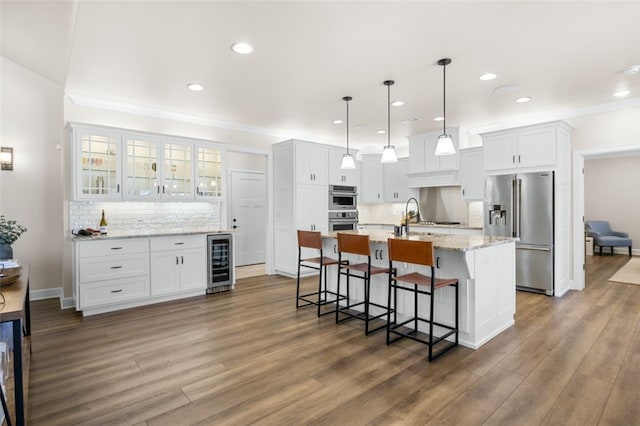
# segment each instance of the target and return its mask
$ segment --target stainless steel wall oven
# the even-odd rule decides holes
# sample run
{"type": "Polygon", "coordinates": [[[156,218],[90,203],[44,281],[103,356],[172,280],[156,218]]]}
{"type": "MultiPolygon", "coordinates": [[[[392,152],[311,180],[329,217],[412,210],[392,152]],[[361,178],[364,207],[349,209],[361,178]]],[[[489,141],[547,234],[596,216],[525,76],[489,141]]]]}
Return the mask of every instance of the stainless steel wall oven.
{"type": "Polygon", "coordinates": [[[329,223],[328,221],[329,232],[341,231],[350,230],[356,230],[358,221],[358,215],[357,211],[333,211],[329,213],[329,223]]]}
{"type": "Polygon", "coordinates": [[[357,210],[357,187],[353,186],[337,185],[329,185],[329,197],[328,210],[357,210]]]}

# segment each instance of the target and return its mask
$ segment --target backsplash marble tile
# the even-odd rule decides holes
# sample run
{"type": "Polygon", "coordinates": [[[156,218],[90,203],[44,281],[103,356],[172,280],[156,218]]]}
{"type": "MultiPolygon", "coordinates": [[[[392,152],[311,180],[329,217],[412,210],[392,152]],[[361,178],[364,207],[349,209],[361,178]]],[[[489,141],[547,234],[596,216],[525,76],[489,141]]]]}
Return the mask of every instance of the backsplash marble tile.
{"type": "Polygon", "coordinates": [[[221,203],[189,202],[115,202],[71,201],[69,205],[69,226],[71,230],[90,227],[97,230],[103,208],[108,223],[109,231],[162,231],[198,229],[207,228],[213,230],[221,229],[221,203]]]}

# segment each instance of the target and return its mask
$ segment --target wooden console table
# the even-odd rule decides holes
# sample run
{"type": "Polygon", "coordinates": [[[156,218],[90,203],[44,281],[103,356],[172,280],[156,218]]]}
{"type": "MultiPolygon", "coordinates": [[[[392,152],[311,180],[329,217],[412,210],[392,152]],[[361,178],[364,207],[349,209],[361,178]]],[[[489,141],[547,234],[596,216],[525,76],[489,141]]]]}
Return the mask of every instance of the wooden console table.
{"type": "MultiPolygon", "coordinates": [[[[2,292],[5,298],[5,303],[0,305],[0,322],[11,322],[13,333],[13,362],[14,384],[15,408],[15,425],[25,425],[25,414],[23,372],[23,356],[22,351],[23,339],[23,324],[24,326],[24,336],[29,336],[31,331],[30,318],[29,293],[29,266],[23,266],[23,272],[18,281],[11,285],[2,288],[2,292]]],[[[5,413],[8,421],[9,419],[9,413],[5,413]]]]}

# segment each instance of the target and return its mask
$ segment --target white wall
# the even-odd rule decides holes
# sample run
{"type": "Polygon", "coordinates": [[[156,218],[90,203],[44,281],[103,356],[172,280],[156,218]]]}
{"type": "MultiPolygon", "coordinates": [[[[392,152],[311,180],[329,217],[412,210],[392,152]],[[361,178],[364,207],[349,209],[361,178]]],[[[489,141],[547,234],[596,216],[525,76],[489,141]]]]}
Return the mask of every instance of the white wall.
{"type": "Polygon", "coordinates": [[[1,86],[1,145],[14,147],[14,171],[1,171],[0,192],[1,213],[27,227],[28,231],[14,244],[14,256],[23,263],[30,263],[30,285],[33,290],[61,287],[63,283],[63,223],[65,219],[63,212],[63,185],[62,148],[64,136],[63,125],[63,88],[2,57],[0,74],[1,86]]]}
{"type": "MultiPolygon", "coordinates": [[[[640,244],[640,221],[638,221],[638,212],[640,212],[640,156],[631,156],[633,157],[585,160],[585,220],[608,220],[613,230],[628,232],[636,245],[640,244]]],[[[621,250],[627,252],[626,247],[621,250]]]]}

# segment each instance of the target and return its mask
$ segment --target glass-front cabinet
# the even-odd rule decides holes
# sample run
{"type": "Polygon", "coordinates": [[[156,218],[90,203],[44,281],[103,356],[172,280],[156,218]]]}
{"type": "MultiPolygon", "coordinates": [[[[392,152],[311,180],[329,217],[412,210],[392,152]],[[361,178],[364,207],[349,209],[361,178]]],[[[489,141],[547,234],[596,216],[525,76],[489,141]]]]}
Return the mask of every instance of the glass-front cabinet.
{"type": "Polygon", "coordinates": [[[121,138],[119,134],[100,130],[92,131],[84,129],[78,129],[76,135],[77,145],[76,168],[77,172],[75,177],[76,193],[77,198],[121,198],[121,179],[120,174],[121,148],[121,138]]]}
{"type": "Polygon", "coordinates": [[[185,200],[198,200],[219,201],[223,199],[224,150],[218,145],[186,139],[114,129],[81,125],[70,125],[74,154],[74,191],[76,199],[185,200]]]}
{"type": "Polygon", "coordinates": [[[125,135],[126,155],[125,159],[124,188],[124,198],[160,198],[160,186],[158,168],[160,148],[160,139],[142,136],[132,135],[125,135]]]}
{"type": "Polygon", "coordinates": [[[197,159],[196,170],[196,198],[222,198],[222,152],[219,148],[208,146],[196,145],[196,155],[197,159]]]}
{"type": "Polygon", "coordinates": [[[193,185],[192,154],[193,148],[193,144],[187,144],[171,142],[163,144],[163,176],[161,192],[162,197],[189,199],[193,199],[194,190],[193,185]]]}

